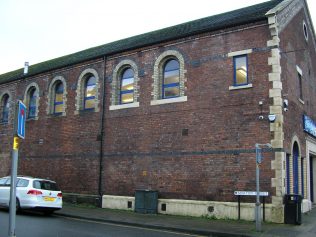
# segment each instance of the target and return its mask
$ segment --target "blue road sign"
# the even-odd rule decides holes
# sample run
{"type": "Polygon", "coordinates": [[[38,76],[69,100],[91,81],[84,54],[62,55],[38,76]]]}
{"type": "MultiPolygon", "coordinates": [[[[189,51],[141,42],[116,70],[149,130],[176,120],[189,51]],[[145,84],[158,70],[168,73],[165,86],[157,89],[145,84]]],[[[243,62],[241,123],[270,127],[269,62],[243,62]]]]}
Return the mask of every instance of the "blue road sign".
{"type": "Polygon", "coordinates": [[[17,128],[17,136],[18,136],[23,139],[25,138],[25,131],[26,113],[26,106],[20,101],[18,101],[18,111],[17,128]]]}

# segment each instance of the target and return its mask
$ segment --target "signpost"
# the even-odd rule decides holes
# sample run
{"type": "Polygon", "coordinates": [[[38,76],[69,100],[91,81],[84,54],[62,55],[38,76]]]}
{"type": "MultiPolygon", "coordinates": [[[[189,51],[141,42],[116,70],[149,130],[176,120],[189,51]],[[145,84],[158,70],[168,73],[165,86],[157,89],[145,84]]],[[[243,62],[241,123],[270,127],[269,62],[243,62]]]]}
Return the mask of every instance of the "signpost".
{"type": "Polygon", "coordinates": [[[18,101],[18,112],[17,116],[18,116],[17,122],[17,126],[16,135],[21,138],[24,139],[25,137],[25,130],[26,112],[26,106],[20,101],[18,101]]]}
{"type": "Polygon", "coordinates": [[[272,147],[271,144],[267,143],[268,144],[260,144],[256,143],[255,145],[256,151],[256,198],[255,215],[256,227],[256,231],[261,231],[261,212],[260,193],[260,165],[262,162],[263,161],[262,152],[260,147],[264,146],[270,148],[272,147]]]}
{"type": "Polygon", "coordinates": [[[20,138],[24,139],[25,137],[25,131],[26,111],[26,107],[20,100],[16,105],[16,110],[14,126],[14,133],[12,155],[11,177],[10,192],[10,196],[9,219],[9,237],[16,237],[15,231],[16,211],[16,183],[17,175],[18,157],[18,153],[20,138]]]}
{"type": "MultiPolygon", "coordinates": [[[[240,220],[241,209],[240,206],[241,200],[241,196],[256,196],[257,194],[257,192],[255,191],[234,191],[234,195],[237,196],[238,200],[238,220],[240,220]]],[[[263,221],[265,221],[265,197],[269,196],[269,193],[267,192],[261,192],[260,191],[259,196],[263,197],[263,221]]]]}

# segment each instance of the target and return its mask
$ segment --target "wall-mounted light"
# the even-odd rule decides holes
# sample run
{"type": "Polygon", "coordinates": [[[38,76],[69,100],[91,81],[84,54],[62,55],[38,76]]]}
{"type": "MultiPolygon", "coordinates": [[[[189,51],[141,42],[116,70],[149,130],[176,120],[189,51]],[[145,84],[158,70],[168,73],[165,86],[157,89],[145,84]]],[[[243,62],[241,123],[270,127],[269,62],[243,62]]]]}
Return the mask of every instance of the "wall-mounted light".
{"type": "Polygon", "coordinates": [[[270,123],[271,123],[275,122],[276,118],[276,115],[274,114],[269,114],[268,117],[270,123]]]}

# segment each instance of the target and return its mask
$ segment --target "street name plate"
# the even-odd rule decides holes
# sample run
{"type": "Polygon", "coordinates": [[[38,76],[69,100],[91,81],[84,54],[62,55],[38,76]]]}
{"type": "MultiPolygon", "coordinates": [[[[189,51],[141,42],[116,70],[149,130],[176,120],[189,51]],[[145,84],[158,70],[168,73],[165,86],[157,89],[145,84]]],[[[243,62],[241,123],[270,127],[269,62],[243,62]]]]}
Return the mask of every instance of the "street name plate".
{"type": "MultiPolygon", "coordinates": [[[[234,191],[234,195],[239,196],[256,196],[257,194],[257,192],[255,191],[234,191]]],[[[270,194],[267,192],[260,192],[260,194],[259,192],[260,196],[267,196],[270,194]]]]}

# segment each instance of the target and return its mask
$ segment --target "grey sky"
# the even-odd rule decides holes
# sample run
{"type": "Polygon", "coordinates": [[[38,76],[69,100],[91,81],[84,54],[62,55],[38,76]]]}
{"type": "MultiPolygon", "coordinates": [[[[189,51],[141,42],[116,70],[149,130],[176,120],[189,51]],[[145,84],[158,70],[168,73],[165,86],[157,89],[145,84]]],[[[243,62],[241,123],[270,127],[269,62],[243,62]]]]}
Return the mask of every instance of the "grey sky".
{"type": "MultiPolygon", "coordinates": [[[[133,0],[108,1],[102,0],[8,0],[0,0],[0,74],[23,67],[25,61],[29,61],[30,65],[117,40],[185,22],[263,2],[266,0],[223,0],[219,1],[205,0],[186,1],[180,0],[161,0],[157,1],[133,0]]],[[[307,0],[314,24],[316,24],[316,0],[307,0]]]]}

